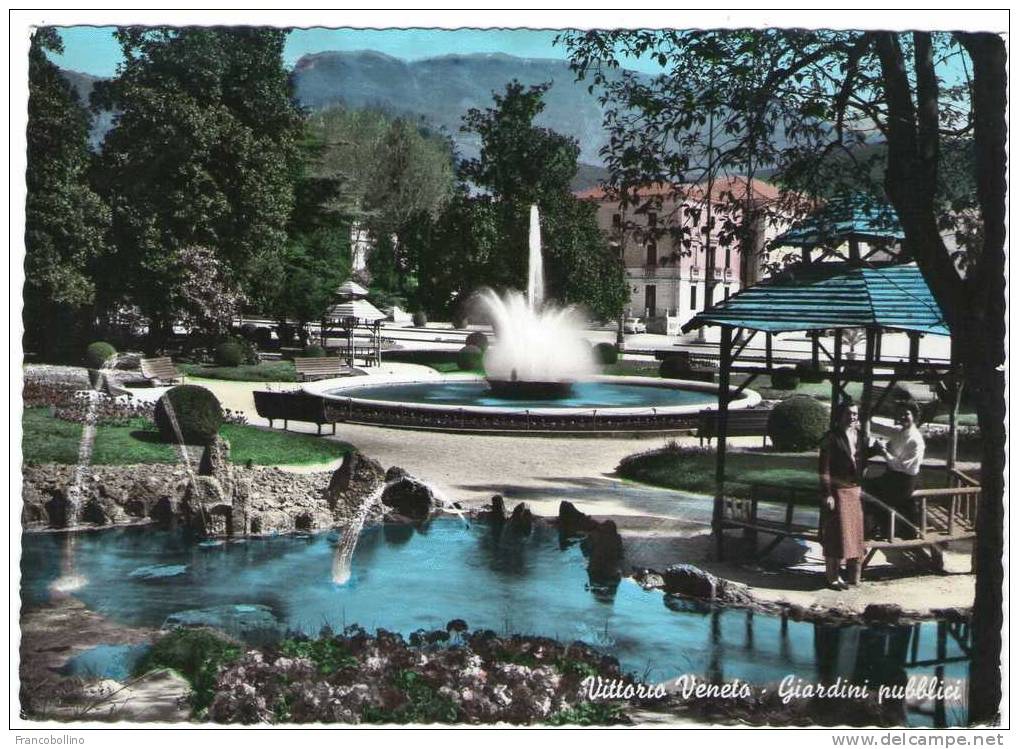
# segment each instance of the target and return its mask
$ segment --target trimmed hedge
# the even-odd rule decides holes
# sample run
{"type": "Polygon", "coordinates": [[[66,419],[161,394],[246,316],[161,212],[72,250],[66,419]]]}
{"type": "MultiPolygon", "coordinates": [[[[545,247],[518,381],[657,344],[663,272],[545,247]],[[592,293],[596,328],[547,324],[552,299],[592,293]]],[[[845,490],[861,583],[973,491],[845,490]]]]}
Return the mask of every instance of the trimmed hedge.
{"type": "Polygon", "coordinates": [[[416,327],[426,327],[428,319],[426,313],[423,311],[418,311],[413,313],[412,318],[413,325],[416,327]]]}
{"type": "Polygon", "coordinates": [[[823,382],[825,378],[824,373],[820,368],[815,368],[811,362],[800,362],[796,364],[795,370],[801,382],[815,384],[823,382]]]}
{"type": "Polygon", "coordinates": [[[90,344],[86,349],[85,358],[89,367],[93,369],[99,369],[103,368],[107,361],[117,353],[116,349],[110,344],[104,341],[98,341],[90,344]]]}
{"type": "Polygon", "coordinates": [[[301,356],[307,358],[321,358],[327,356],[327,352],[322,346],[315,344],[307,345],[302,352],[301,356]]]}
{"type": "Polygon", "coordinates": [[[600,342],[594,346],[594,355],[596,360],[599,364],[608,365],[617,363],[619,356],[618,348],[614,344],[606,342],[600,342]]]}
{"type": "Polygon", "coordinates": [[[167,409],[167,402],[171,406],[184,441],[188,444],[208,444],[218,433],[224,418],[223,411],[215,395],[209,390],[200,386],[187,384],[173,387],[160,398],[156,405],[154,419],[163,440],[167,442],[176,442],[178,437],[167,409]]]}
{"type": "Polygon", "coordinates": [[[794,390],[800,385],[800,379],[795,369],[788,367],[782,367],[774,370],[771,376],[771,383],[773,388],[780,390],[794,390]]]}
{"type": "Polygon", "coordinates": [[[484,332],[476,331],[469,334],[465,340],[466,345],[475,346],[483,352],[487,350],[489,345],[488,338],[484,332]]]}
{"type": "Polygon", "coordinates": [[[809,396],[799,395],[788,398],[777,405],[769,415],[767,432],[776,449],[784,451],[800,451],[816,449],[829,427],[829,410],[825,405],[809,396]]]}
{"type": "Polygon", "coordinates": [[[664,358],[661,363],[659,369],[659,376],[663,378],[674,379],[689,379],[692,372],[689,355],[679,355],[673,354],[664,358]]]}
{"type": "Polygon", "coordinates": [[[481,369],[483,365],[484,352],[476,346],[470,345],[466,345],[460,349],[457,355],[457,364],[459,369],[467,371],[481,369]]]}
{"type": "Polygon", "coordinates": [[[244,349],[240,343],[236,341],[227,341],[217,345],[214,351],[214,360],[217,366],[226,367],[234,367],[239,366],[245,362],[245,353],[244,349]]]}

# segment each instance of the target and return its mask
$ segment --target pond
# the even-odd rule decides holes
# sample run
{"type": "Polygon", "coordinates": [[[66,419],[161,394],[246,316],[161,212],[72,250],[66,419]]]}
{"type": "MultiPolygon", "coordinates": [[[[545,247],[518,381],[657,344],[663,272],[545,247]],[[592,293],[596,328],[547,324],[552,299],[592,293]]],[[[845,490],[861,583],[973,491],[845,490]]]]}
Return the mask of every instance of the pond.
{"type": "MultiPolygon", "coordinates": [[[[561,547],[555,530],[538,524],[529,537],[500,533],[482,522],[467,527],[457,519],[443,517],[421,526],[389,524],[365,529],[357,545],[346,584],[334,584],[332,570],[338,533],[270,537],[204,545],[175,532],[136,527],[75,534],[26,534],[22,542],[22,598],[27,607],[47,601],[51,590],[73,580],[73,594],[92,609],[124,624],[152,627],[207,623],[255,644],[292,630],[315,636],[325,624],[337,631],[351,624],[402,632],[442,628],[453,618],[465,619],[471,628],[581,640],[616,656],[624,668],[645,681],[659,681],[687,673],[758,683],[776,682],[790,674],[808,681],[843,677],[876,685],[940,673],[947,679],[966,679],[968,667],[959,644],[936,622],[896,627],[826,626],[700,604],[645,590],[626,579],[613,591],[590,587],[580,546],[561,547]]],[[[913,724],[961,723],[965,716],[961,705],[948,705],[946,714],[922,705],[905,717],[913,724]]],[[[103,671],[94,657],[87,666],[103,671]]]]}

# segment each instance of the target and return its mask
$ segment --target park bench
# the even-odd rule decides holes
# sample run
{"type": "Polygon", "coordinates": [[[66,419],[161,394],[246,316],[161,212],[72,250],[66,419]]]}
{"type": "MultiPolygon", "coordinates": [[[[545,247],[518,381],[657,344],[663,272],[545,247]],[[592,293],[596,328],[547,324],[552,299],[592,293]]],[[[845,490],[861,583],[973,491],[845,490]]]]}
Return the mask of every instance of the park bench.
{"type": "Polygon", "coordinates": [[[158,357],[154,358],[140,358],[140,369],[142,374],[152,385],[173,384],[183,381],[183,376],[176,368],[170,357],[158,357]]]}
{"type": "Polygon", "coordinates": [[[338,357],[299,357],[294,359],[294,364],[299,381],[305,381],[338,377],[353,374],[353,370],[344,364],[342,359],[338,357]]]}
{"type": "MultiPolygon", "coordinates": [[[[727,436],[762,436],[764,446],[767,444],[767,431],[770,408],[729,410],[727,421],[727,436]]],[[[719,414],[718,410],[703,410],[698,415],[697,436],[702,447],[706,438],[709,442],[718,436],[719,414]]]]}
{"type": "Polygon", "coordinates": [[[298,391],[283,392],[265,391],[253,391],[256,411],[258,415],[269,420],[270,428],[274,428],[274,421],[283,420],[283,430],[287,429],[289,420],[316,423],[317,433],[321,434],[322,424],[332,424],[332,433],[335,434],[335,422],[327,411],[323,398],[298,391]]]}

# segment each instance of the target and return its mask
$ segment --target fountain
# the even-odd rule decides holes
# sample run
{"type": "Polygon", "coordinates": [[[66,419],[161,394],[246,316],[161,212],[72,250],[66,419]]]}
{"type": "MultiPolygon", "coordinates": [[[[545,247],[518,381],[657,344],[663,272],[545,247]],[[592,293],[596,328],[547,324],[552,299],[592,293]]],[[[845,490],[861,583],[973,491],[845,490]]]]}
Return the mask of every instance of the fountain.
{"type": "MultiPolygon", "coordinates": [[[[478,299],[493,326],[495,338],[484,357],[485,376],[458,374],[397,378],[381,375],[325,380],[305,385],[303,391],[326,399],[336,419],[359,423],[462,431],[483,430],[575,433],[588,432],[675,431],[696,426],[698,412],[718,408],[717,385],[710,383],[651,377],[598,375],[591,344],[586,340],[586,322],[578,309],[550,304],[545,301],[542,249],[537,206],[531,206],[526,292],[510,291],[500,295],[488,288],[479,292],[478,299]]],[[[732,410],[758,405],[761,396],[746,388],[728,404],[732,410]]]]}
{"type": "Polygon", "coordinates": [[[538,208],[532,205],[530,211],[528,282],[526,293],[511,291],[501,297],[491,290],[482,291],[479,299],[491,320],[497,339],[485,354],[485,368],[489,385],[494,394],[502,398],[536,400],[565,398],[570,394],[574,382],[594,374],[594,362],[590,345],[582,337],[584,321],[575,309],[553,307],[545,304],[543,266],[538,208]]]}

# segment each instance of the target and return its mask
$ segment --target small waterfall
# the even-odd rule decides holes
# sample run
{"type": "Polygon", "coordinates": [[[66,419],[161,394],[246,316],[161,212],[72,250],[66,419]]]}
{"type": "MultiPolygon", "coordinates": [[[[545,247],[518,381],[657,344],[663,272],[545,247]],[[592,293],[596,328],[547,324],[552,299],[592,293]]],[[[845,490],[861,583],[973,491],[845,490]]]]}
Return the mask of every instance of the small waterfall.
{"type": "Polygon", "coordinates": [[[544,301],[544,278],[540,228],[538,207],[533,204],[530,209],[529,244],[528,275],[527,297],[528,305],[533,311],[540,308],[544,301]]]}
{"type": "Polygon", "coordinates": [[[105,361],[100,368],[97,383],[88,393],[89,402],[86,411],[79,448],[78,458],[73,476],[72,482],[67,495],[68,505],[65,523],[65,527],[72,528],[78,525],[81,517],[83,488],[84,482],[89,473],[96,434],[96,409],[100,392],[99,387],[106,377],[105,373],[117,356],[115,353],[105,361]]]}
{"type": "Polygon", "coordinates": [[[162,397],[165,411],[168,417],[177,441],[175,445],[180,460],[184,464],[193,493],[199,503],[199,510],[202,514],[205,528],[211,527],[210,520],[205,511],[205,507],[201,503],[201,494],[196,477],[177,417],[170,398],[165,395],[162,397]]]}
{"type": "Polygon", "coordinates": [[[387,484],[383,483],[364,500],[357,514],[343,531],[334,551],[332,569],[332,579],[335,584],[340,585],[346,584],[351,576],[351,562],[359,537],[371,508],[380,502],[387,484]]]}

